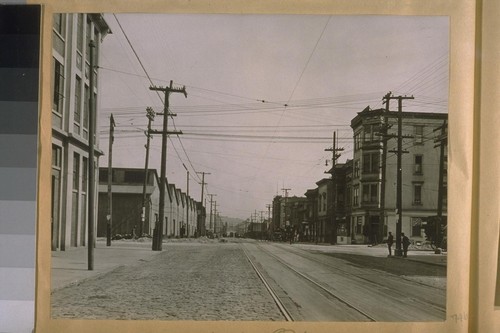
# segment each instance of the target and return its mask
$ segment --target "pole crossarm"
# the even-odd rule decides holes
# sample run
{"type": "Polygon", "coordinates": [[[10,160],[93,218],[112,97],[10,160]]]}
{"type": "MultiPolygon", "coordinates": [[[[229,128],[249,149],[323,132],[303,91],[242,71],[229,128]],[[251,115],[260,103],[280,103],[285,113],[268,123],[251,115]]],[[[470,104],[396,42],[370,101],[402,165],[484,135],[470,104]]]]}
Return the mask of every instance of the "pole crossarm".
{"type": "Polygon", "coordinates": [[[172,86],[174,85],[172,79],[169,86],[167,87],[150,86],[149,90],[156,91],[161,91],[165,93],[163,119],[163,127],[161,131],[156,131],[148,130],[148,133],[155,134],[162,134],[161,166],[160,185],[159,210],[159,218],[154,232],[153,241],[153,250],[158,251],[162,250],[164,216],[165,214],[164,210],[165,198],[166,176],[167,145],[167,134],[183,134],[179,131],[168,132],[168,116],[172,114],[169,113],[169,97],[171,93],[183,93],[187,99],[187,93],[184,85],[182,88],[172,86]]]}
{"type": "Polygon", "coordinates": [[[180,135],[184,133],[181,131],[168,131],[152,130],[148,130],[148,133],[151,134],[163,134],[165,133],[167,135],[180,135]]]}

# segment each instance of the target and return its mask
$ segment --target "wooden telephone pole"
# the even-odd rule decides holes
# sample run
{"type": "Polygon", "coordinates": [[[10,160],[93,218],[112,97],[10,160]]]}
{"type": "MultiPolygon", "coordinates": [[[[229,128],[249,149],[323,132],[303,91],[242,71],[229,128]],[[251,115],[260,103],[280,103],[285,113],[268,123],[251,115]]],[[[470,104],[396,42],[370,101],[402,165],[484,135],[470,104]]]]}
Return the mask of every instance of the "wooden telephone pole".
{"type": "Polygon", "coordinates": [[[148,131],[153,134],[162,134],[161,170],[160,183],[159,213],[159,220],[156,225],[153,237],[153,251],[161,251],[162,249],[163,227],[165,198],[166,176],[167,143],[167,135],[172,134],[183,134],[179,131],[168,131],[168,120],[169,116],[174,116],[176,115],[169,112],[169,97],[171,93],[183,93],[186,98],[187,98],[185,87],[179,88],[173,88],[173,81],[170,81],[170,87],[158,87],[154,86],[150,87],[150,90],[164,92],[165,96],[164,102],[163,123],[163,131],[148,131]]]}
{"type": "Polygon", "coordinates": [[[94,233],[95,223],[95,176],[95,137],[95,122],[96,114],[95,109],[94,86],[95,77],[94,70],[95,66],[94,55],[95,43],[92,39],[89,43],[90,55],[90,65],[89,84],[90,88],[89,99],[89,115],[88,164],[88,239],[87,243],[88,249],[88,270],[94,270],[94,255],[95,237],[94,233]]]}
{"type": "MultiPolygon", "coordinates": [[[[402,153],[408,153],[408,151],[403,151],[402,144],[403,137],[402,130],[402,120],[403,116],[402,105],[402,101],[406,99],[414,99],[414,96],[393,96],[387,95],[386,100],[394,99],[398,99],[398,109],[397,120],[398,118],[397,150],[390,151],[397,154],[397,192],[396,209],[398,216],[396,226],[396,243],[395,256],[402,256],[401,240],[402,226],[402,153]]],[[[411,136],[405,136],[405,138],[409,138],[411,136]]]]}
{"type": "Polygon", "coordinates": [[[332,147],[324,150],[332,152],[332,166],[330,171],[331,175],[332,185],[331,205],[332,223],[332,230],[330,243],[335,245],[337,236],[336,213],[337,186],[336,173],[336,161],[341,155],[336,153],[345,149],[336,147],[338,143],[337,141],[336,132],[333,132],[333,143],[332,147]]]}
{"type": "Polygon", "coordinates": [[[108,177],[107,181],[108,181],[107,185],[108,195],[108,212],[107,216],[106,245],[111,247],[112,219],[112,150],[114,139],[114,130],[115,124],[113,114],[111,114],[110,119],[110,125],[109,129],[110,133],[109,138],[109,142],[108,165],[108,177]]]}
{"type": "MultiPolygon", "coordinates": [[[[442,125],[433,131],[441,131],[440,135],[435,141],[436,144],[435,147],[440,147],[440,160],[439,169],[438,192],[437,214],[436,229],[436,241],[440,238],[439,236],[441,232],[442,219],[443,211],[444,191],[445,189],[444,185],[445,159],[445,151],[448,139],[447,134],[447,121],[445,120],[442,125]]],[[[436,244],[436,246],[440,246],[442,244],[436,244]]]]}
{"type": "Polygon", "coordinates": [[[146,115],[148,119],[148,126],[146,134],[147,138],[147,142],[145,147],[146,149],[145,166],[145,170],[143,186],[142,208],[141,217],[141,222],[139,230],[139,235],[141,238],[144,232],[144,227],[146,216],[146,191],[148,180],[148,176],[149,174],[148,169],[149,159],[150,141],[151,137],[150,133],[151,129],[151,123],[154,119],[155,113],[152,108],[148,107],[146,110],[147,114],[146,115]]]}
{"type": "MultiPolygon", "coordinates": [[[[205,181],[205,175],[209,175],[212,173],[201,172],[197,172],[197,174],[202,174],[201,191],[200,205],[205,206],[204,203],[204,188],[206,184],[205,181]]],[[[198,236],[205,236],[206,234],[206,225],[201,226],[200,224],[198,232],[198,236]]]]}

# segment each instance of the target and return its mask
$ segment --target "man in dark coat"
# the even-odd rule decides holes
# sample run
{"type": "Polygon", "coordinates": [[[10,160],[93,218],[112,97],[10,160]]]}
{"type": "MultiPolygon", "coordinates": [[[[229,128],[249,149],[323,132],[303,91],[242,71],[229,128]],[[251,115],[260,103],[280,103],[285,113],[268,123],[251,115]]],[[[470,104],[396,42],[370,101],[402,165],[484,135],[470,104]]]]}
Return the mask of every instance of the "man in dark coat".
{"type": "Polygon", "coordinates": [[[393,256],[392,255],[392,246],[394,242],[394,238],[392,234],[392,232],[389,232],[388,238],[387,241],[388,249],[389,253],[389,257],[393,256]]]}
{"type": "Polygon", "coordinates": [[[410,245],[410,241],[408,237],[403,233],[402,234],[402,239],[403,253],[403,257],[407,257],[407,253],[409,245],[410,245]]]}

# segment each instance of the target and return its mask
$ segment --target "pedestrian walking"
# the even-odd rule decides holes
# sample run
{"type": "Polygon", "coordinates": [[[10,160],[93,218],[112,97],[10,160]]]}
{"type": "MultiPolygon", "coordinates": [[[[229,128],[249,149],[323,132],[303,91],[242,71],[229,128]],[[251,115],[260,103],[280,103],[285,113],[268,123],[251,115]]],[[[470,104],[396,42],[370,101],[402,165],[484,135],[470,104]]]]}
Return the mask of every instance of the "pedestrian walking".
{"type": "Polygon", "coordinates": [[[409,245],[410,245],[410,241],[408,237],[403,233],[401,234],[402,236],[403,254],[403,257],[407,257],[407,253],[409,245]]]}
{"type": "Polygon", "coordinates": [[[392,232],[389,232],[388,238],[387,241],[388,249],[389,253],[389,257],[393,256],[392,255],[392,246],[394,242],[394,238],[392,234],[392,232]]]}

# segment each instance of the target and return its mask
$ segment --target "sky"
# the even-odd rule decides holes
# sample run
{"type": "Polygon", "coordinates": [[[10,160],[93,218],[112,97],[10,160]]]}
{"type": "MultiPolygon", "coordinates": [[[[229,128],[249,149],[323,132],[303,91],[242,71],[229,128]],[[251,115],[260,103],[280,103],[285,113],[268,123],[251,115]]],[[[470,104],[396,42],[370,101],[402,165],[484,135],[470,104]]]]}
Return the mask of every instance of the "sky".
{"type": "MultiPolygon", "coordinates": [[[[112,113],[116,123],[113,147],[113,167],[144,168],[147,120],[146,107],[152,107],[155,112],[162,112],[164,96],[149,89],[151,85],[168,86],[172,79],[174,87],[185,87],[187,98],[182,93],[171,93],[169,99],[170,112],[177,116],[169,118],[169,131],[182,131],[182,135],[170,135],[167,148],[167,179],[186,193],[189,173],[189,195],[199,202],[201,198],[201,171],[206,173],[204,195],[209,208],[208,194],[212,194],[220,215],[246,219],[265,210],[276,195],[283,195],[286,187],[290,196],[304,196],[306,190],[316,188],[316,182],[328,176],[325,162],[332,159],[332,153],[324,150],[332,147],[332,137],[335,130],[342,150],[339,164],[353,157],[353,135],[349,121],[368,106],[374,109],[382,107],[382,97],[390,91],[395,95],[413,95],[415,99],[404,101],[404,111],[444,113],[448,111],[449,55],[449,21],[447,17],[385,16],[267,15],[188,14],[105,14],[105,18],[112,31],[102,42],[99,62],[100,92],[99,126],[100,148],[108,154],[109,118],[112,113]]],[[[149,166],[160,173],[161,135],[154,135],[151,144],[149,166]]],[[[156,115],[152,129],[162,129],[163,116],[156,115]]],[[[100,166],[107,166],[107,158],[100,158],[100,166]]],[[[394,102],[390,110],[396,111],[394,102]]]]}

